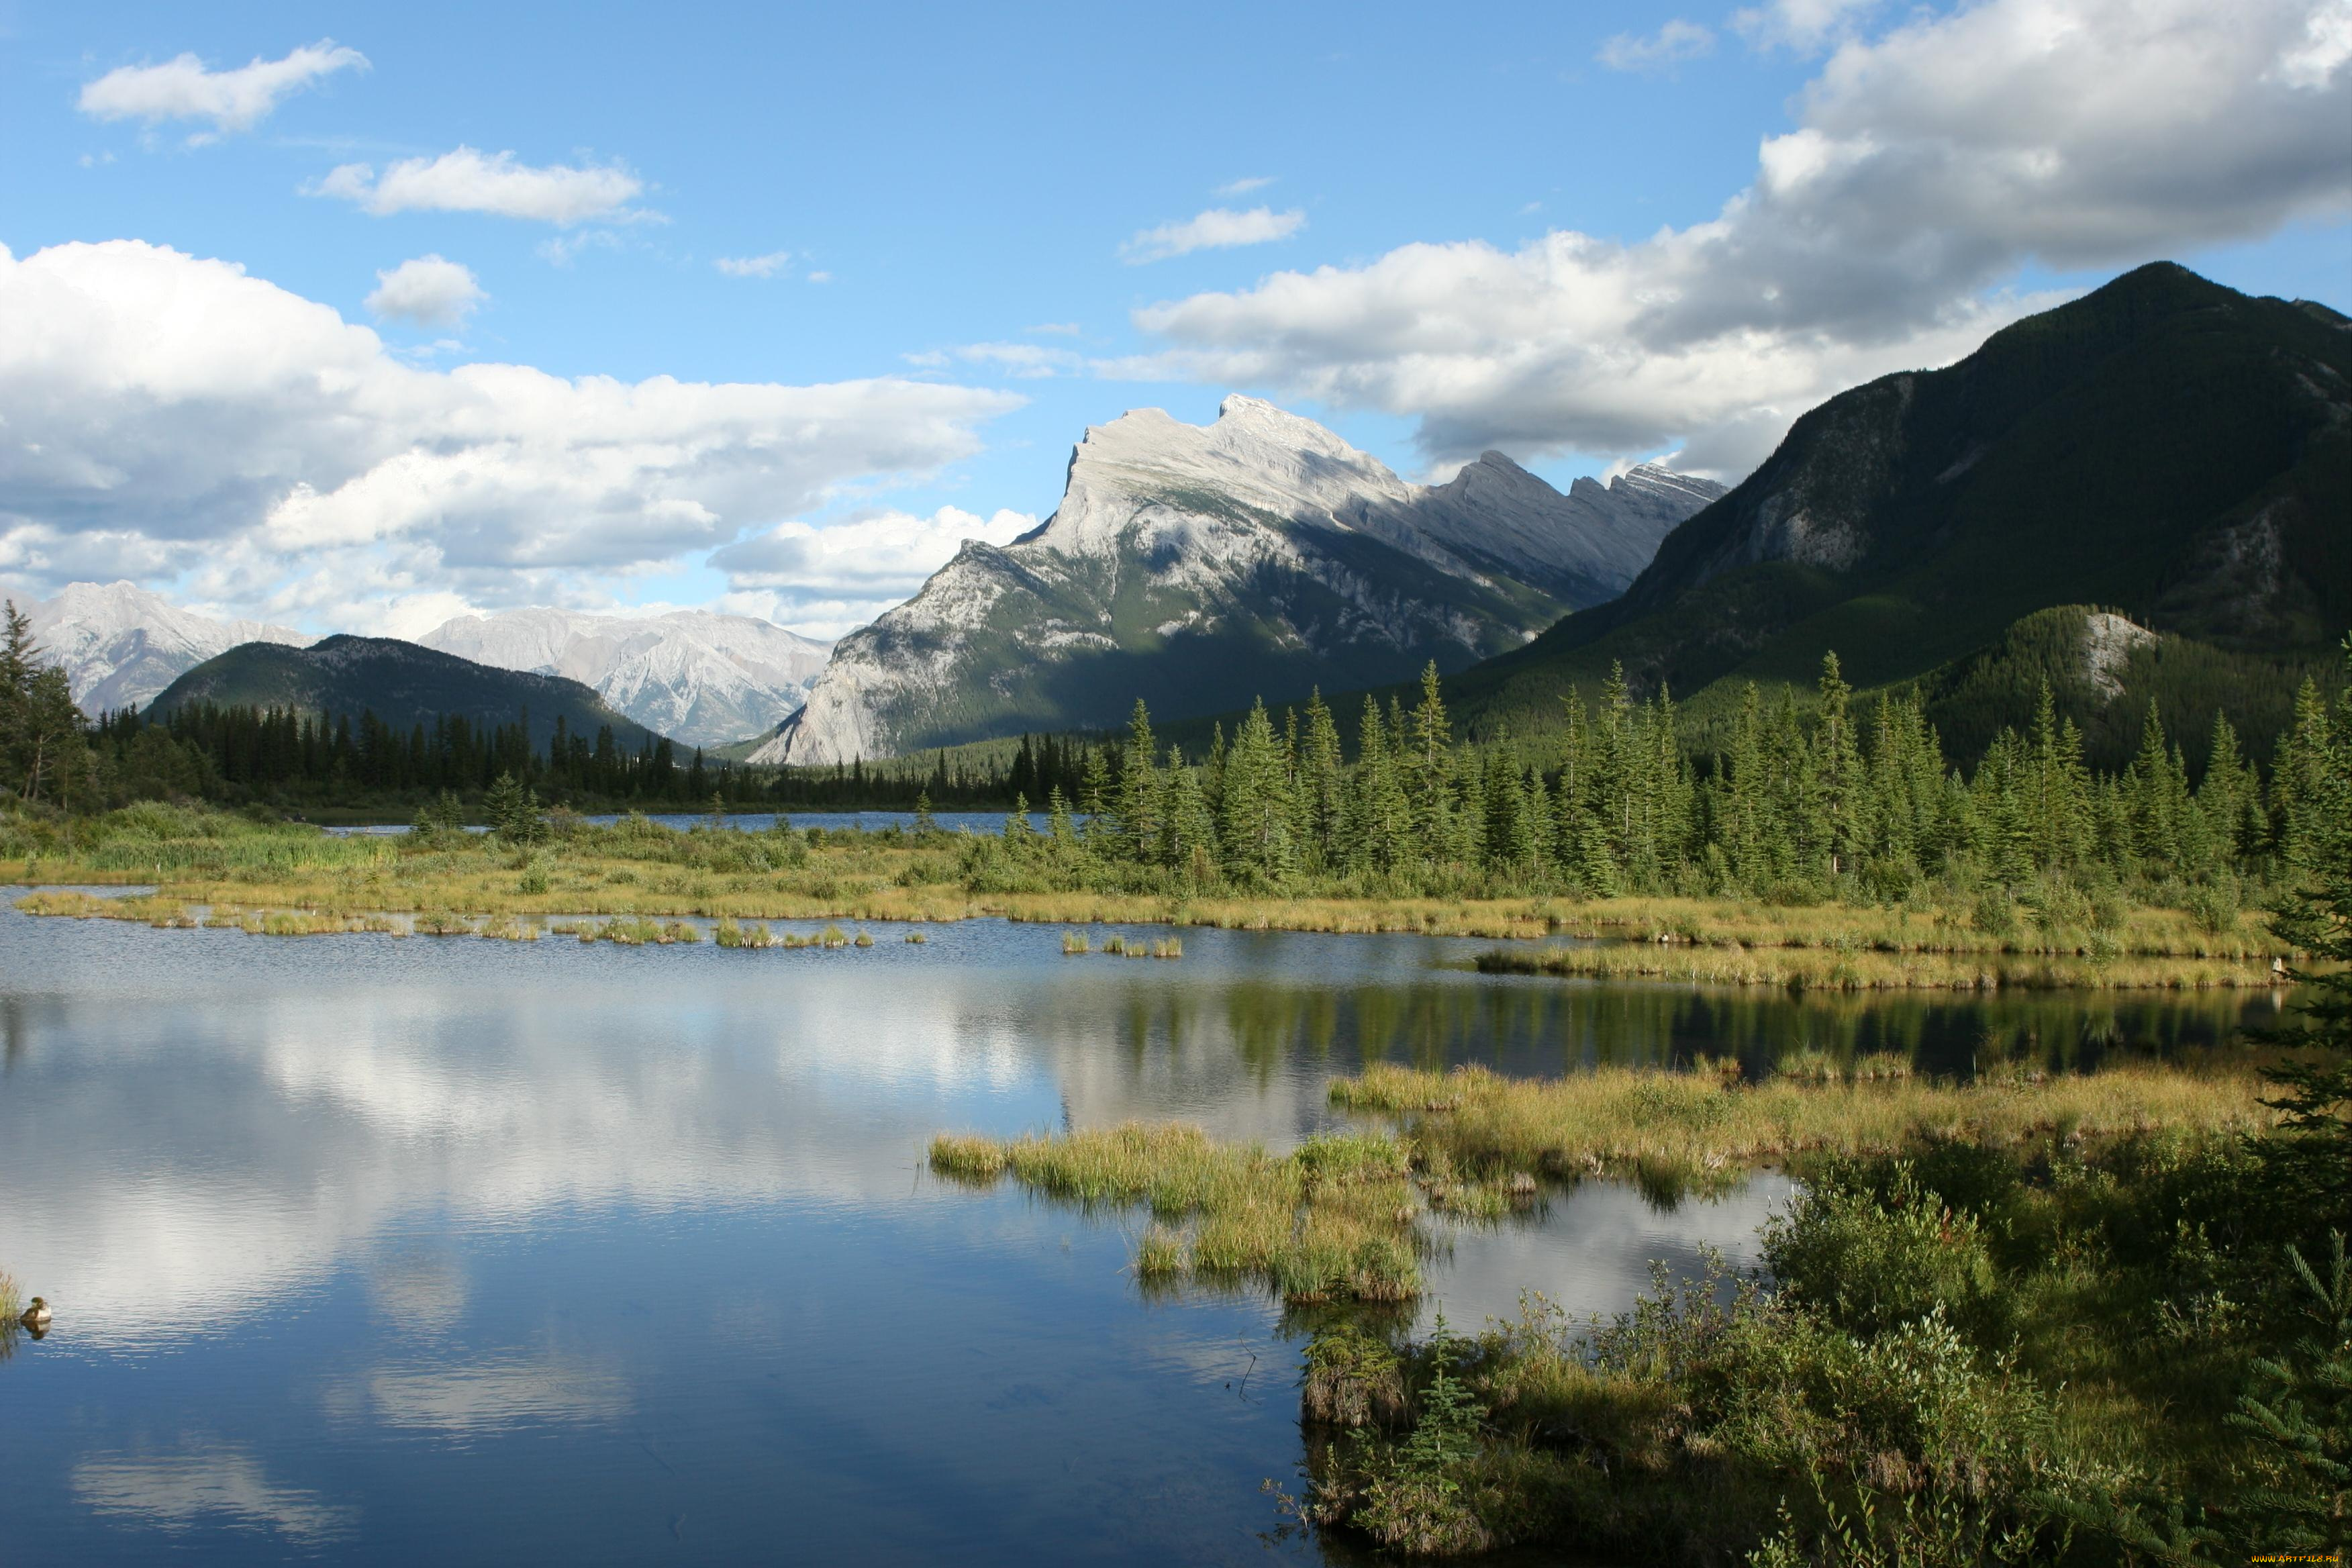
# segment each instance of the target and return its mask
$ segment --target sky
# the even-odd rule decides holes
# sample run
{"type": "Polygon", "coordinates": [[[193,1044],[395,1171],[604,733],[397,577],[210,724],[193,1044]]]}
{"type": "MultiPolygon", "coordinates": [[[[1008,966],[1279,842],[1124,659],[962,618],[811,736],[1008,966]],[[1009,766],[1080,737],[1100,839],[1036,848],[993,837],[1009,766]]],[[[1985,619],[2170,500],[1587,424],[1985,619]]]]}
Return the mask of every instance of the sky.
{"type": "Polygon", "coordinates": [[[1497,447],[1557,483],[1656,458],[1733,482],[1820,400],[1878,374],[1951,363],[2003,324],[2162,258],[2243,289],[2352,307],[2352,0],[1991,0],[1948,5],[1809,0],[1724,5],[1005,6],[0,4],[0,589],[41,598],[70,581],[130,579],[196,608],[325,630],[416,635],[455,614],[541,603],[590,611],[709,604],[830,637],[906,597],[969,536],[1004,543],[1052,511],[1080,433],[1137,406],[1206,422],[1228,392],[1271,397],[1423,480],[1497,447]]]}

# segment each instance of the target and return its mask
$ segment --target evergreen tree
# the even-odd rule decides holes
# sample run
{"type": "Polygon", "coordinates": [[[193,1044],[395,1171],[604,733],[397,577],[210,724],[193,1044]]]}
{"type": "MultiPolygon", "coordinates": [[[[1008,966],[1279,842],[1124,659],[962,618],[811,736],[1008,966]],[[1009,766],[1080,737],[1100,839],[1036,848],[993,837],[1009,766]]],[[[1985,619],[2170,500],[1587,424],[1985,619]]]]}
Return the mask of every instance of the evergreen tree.
{"type": "Polygon", "coordinates": [[[1195,886],[1209,883],[1217,874],[1217,847],[1214,819],[1199,771],[1186,764],[1179,749],[1171,746],[1169,752],[1165,810],[1158,859],[1160,863],[1195,886]]]}
{"type": "Polygon", "coordinates": [[[1161,840],[1161,786],[1150,723],[1144,702],[1139,698],[1132,711],[1118,783],[1117,816],[1118,836],[1128,856],[1139,861],[1154,858],[1161,840]]]}
{"type": "Polygon", "coordinates": [[[1851,869],[1861,840],[1863,769],[1850,710],[1852,689],[1843,679],[1836,653],[1824,654],[1818,687],[1820,709],[1814,752],[1822,837],[1826,840],[1831,878],[1851,869]]]}
{"type": "Polygon", "coordinates": [[[1296,847],[1291,837],[1294,814],[1282,751],[1262,701],[1255,703],[1237,730],[1225,757],[1216,804],[1217,843],[1222,861],[1229,871],[1249,879],[1279,884],[1297,868],[1296,847]]]}

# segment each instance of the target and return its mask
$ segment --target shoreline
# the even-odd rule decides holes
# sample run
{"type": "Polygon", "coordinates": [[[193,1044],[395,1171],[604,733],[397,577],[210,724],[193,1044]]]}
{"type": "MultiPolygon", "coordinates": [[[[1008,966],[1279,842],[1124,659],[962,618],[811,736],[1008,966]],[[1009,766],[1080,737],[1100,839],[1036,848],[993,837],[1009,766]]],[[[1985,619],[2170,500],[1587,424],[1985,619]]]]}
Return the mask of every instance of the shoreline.
{"type": "Polygon", "coordinates": [[[848,899],[772,889],[663,889],[633,884],[527,894],[482,887],[480,878],[442,877],[408,890],[386,881],[180,879],[45,865],[38,881],[6,880],[11,904],[36,917],[100,918],[168,927],[203,923],[286,935],[387,932],[402,919],[420,934],[512,936],[520,930],[571,936],[575,922],[663,920],[849,921],[919,925],[992,918],[1022,924],[1186,928],[1313,934],[1402,934],[1509,942],[1467,961],[1478,973],[1680,986],[1843,992],[2056,990],[2139,992],[2283,989],[2267,952],[2254,942],[2200,943],[2197,950],[1967,944],[1949,928],[1908,929],[1887,910],[1832,906],[1760,912],[1737,900],[1600,900],[1562,913],[1538,901],[1181,900],[1097,894],[973,894],[954,883],[876,889],[848,899]],[[148,887],[146,893],[103,899],[78,889],[148,887]]]}

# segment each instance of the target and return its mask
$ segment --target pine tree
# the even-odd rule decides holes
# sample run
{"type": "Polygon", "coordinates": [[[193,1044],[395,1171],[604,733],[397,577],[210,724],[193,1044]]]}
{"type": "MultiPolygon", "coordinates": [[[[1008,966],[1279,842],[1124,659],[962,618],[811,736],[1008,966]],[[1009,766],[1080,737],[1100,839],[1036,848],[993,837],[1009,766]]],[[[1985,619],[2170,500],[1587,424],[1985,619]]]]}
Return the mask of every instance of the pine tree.
{"type": "Polygon", "coordinates": [[[1199,770],[1186,764],[1180,751],[1171,745],[1169,752],[1162,831],[1156,859],[1176,874],[1197,887],[1213,880],[1218,869],[1215,823],[1199,770]]]}
{"type": "Polygon", "coordinates": [[[1843,679],[1837,655],[1825,652],[1818,684],[1820,711],[1814,750],[1822,832],[1829,856],[1828,870],[1832,879],[1852,868],[1860,839],[1862,768],[1850,710],[1852,689],[1843,679]]]}
{"type": "Polygon", "coordinates": [[[1345,785],[1340,737],[1332,712],[1321,700],[1318,689],[1311,693],[1298,757],[1298,769],[1306,858],[1310,869],[1319,870],[1337,865],[1342,858],[1335,852],[1345,813],[1345,785]]]}
{"type": "Polygon", "coordinates": [[[1139,698],[1133,709],[1118,783],[1117,816],[1118,840],[1129,858],[1147,862],[1156,858],[1161,837],[1161,785],[1151,728],[1144,702],[1139,698]]]}
{"type": "Polygon", "coordinates": [[[1230,874],[1261,881],[1278,884],[1296,868],[1296,854],[1291,837],[1293,811],[1282,751],[1263,703],[1258,701],[1238,727],[1224,758],[1220,789],[1216,793],[1217,843],[1222,864],[1230,874]]]}

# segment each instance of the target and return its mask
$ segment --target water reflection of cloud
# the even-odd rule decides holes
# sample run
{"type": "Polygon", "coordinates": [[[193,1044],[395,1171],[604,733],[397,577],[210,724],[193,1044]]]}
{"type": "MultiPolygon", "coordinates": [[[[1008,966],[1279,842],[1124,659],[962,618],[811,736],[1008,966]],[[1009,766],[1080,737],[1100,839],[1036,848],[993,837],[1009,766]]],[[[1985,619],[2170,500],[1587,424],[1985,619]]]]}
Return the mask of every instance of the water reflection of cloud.
{"type": "Polygon", "coordinates": [[[1199,1121],[1219,1134],[1285,1146],[1329,1118],[1324,1078],[1358,1068],[1370,1039],[1474,1050],[1484,1037],[1522,1068],[1581,1057],[1559,995],[1525,984],[1486,997],[1477,976],[1428,973],[1416,948],[1365,940],[1198,932],[1202,962],[1163,966],[1017,956],[1058,945],[1052,931],[942,930],[940,958],[812,966],[709,950],[619,954],[560,943],[420,946],[356,938],[309,944],[205,943],[206,933],[11,921],[13,963],[76,976],[77,991],[26,1015],[34,1043],[0,1104],[0,1144],[11,1167],[43,1171],[41,1195],[13,1216],[10,1267],[74,1309],[65,1333],[95,1346],[232,1328],[244,1313],[323,1285],[357,1256],[379,1308],[428,1333],[463,1313],[462,1275],[383,1283],[377,1249],[414,1223],[456,1234],[533,1231],[625,1206],[646,1213],[787,1205],[877,1215],[970,1201],[919,1180],[923,1143],[941,1126],[999,1131],[1146,1117],[1199,1121]],[[1297,981],[1235,970],[1223,947],[1299,970],[1297,981]],[[106,976],[127,971],[157,993],[110,994],[106,976]],[[139,967],[101,962],[135,947],[139,967]]]}
{"type": "Polygon", "coordinates": [[[628,1385],[616,1369],[551,1356],[482,1359],[457,1365],[383,1367],[366,1374],[356,1388],[368,1413],[378,1424],[398,1427],[427,1428],[451,1435],[478,1436],[524,1425],[612,1423],[626,1415],[632,1405],[628,1385]]]}
{"type": "Polygon", "coordinates": [[[1702,1271],[1702,1248],[1714,1248],[1737,1271],[1759,1262],[1758,1230],[1771,1211],[1785,1205],[1795,1187],[1786,1177],[1766,1173],[1720,1200],[1687,1199],[1669,1214],[1657,1210],[1633,1186],[1594,1181],[1550,1196],[1541,1226],[1508,1223],[1491,1229],[1464,1225],[1450,1231],[1451,1253],[1421,1305],[1424,1327],[1442,1310],[1452,1326],[1472,1331],[1489,1319],[1517,1319],[1522,1290],[1538,1290],[1573,1319],[1614,1311],[1648,1285],[1651,1261],[1664,1262],[1676,1277],[1695,1278],[1702,1271]]]}
{"type": "Polygon", "coordinates": [[[93,1511],[173,1531],[221,1524],[271,1531],[295,1542],[311,1545],[349,1531],[355,1520],[354,1510],[328,1503],[316,1491],[273,1483],[259,1462],[248,1454],[229,1447],[171,1455],[93,1457],[77,1463],[70,1475],[76,1499],[93,1511]]]}

